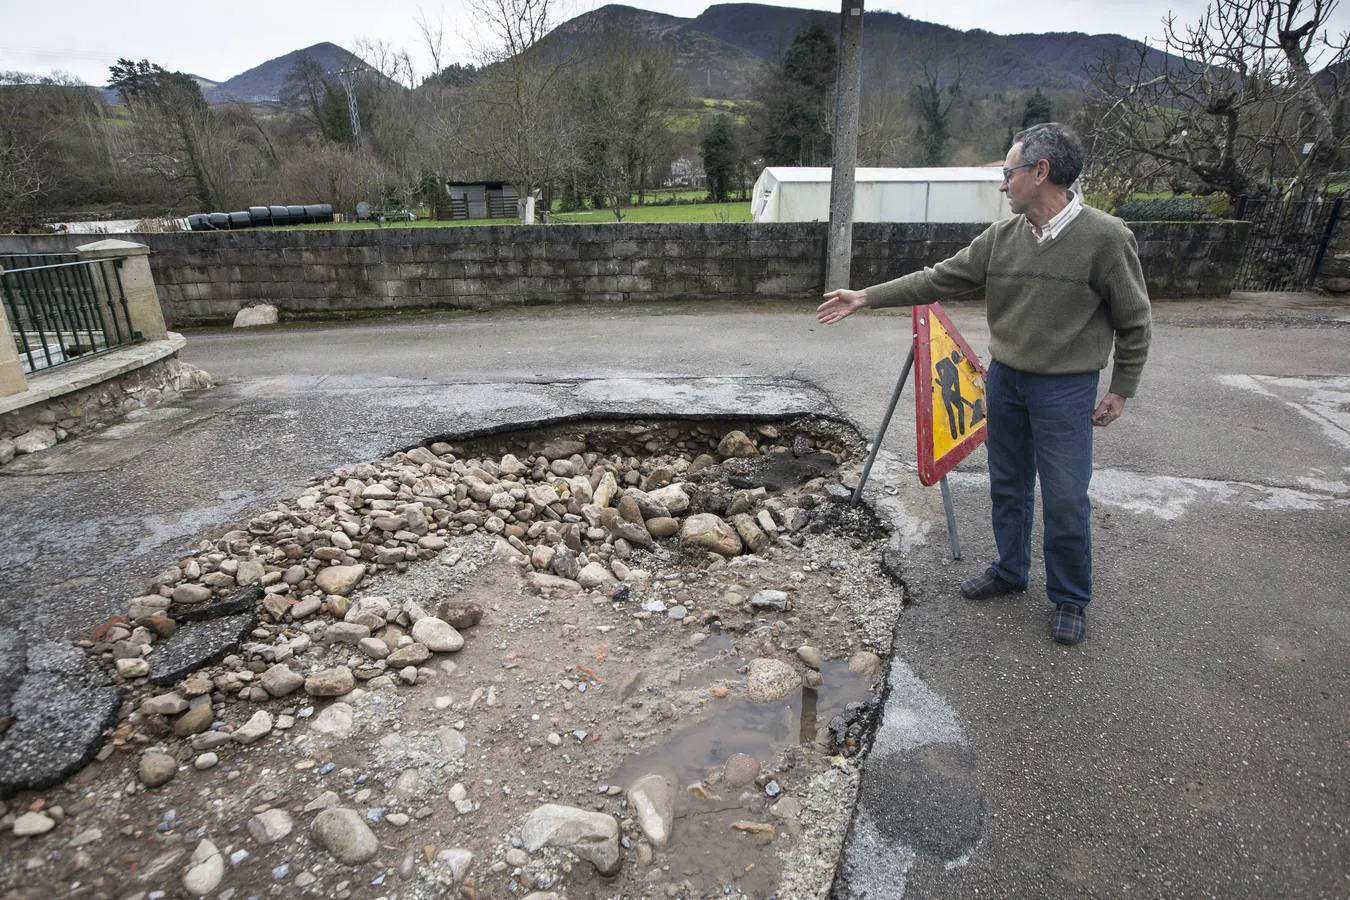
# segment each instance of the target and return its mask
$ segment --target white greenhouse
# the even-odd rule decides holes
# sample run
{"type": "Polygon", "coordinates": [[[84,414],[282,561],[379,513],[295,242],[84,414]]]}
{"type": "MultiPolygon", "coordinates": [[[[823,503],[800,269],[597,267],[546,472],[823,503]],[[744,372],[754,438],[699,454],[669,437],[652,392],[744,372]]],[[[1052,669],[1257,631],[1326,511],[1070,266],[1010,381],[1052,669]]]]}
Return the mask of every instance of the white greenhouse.
{"type": "MultiPolygon", "coordinates": [[[[934,168],[857,168],[855,177],[854,222],[993,222],[1011,215],[1006,197],[999,189],[1002,182],[1001,167],[942,167],[934,168]]],[[[766,167],[753,188],[752,213],[755,222],[801,222],[828,221],[831,174],[830,167],[766,167]]]]}

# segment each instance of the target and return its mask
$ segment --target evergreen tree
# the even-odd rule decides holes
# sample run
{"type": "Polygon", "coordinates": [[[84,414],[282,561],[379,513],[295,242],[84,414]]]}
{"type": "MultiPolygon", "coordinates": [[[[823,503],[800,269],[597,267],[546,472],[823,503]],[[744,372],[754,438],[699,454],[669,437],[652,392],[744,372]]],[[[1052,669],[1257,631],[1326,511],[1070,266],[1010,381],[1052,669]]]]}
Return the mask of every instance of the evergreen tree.
{"type": "Polygon", "coordinates": [[[760,150],[766,165],[829,165],[831,158],[831,139],[826,127],[831,109],[837,66],[837,46],[829,32],[822,25],[810,24],[798,33],[772,76],[761,85],[759,111],[754,120],[760,150]]]}
{"type": "Polygon", "coordinates": [[[1052,112],[1049,99],[1044,96],[1038,87],[1032,96],[1028,97],[1026,101],[1022,118],[1022,128],[1026,129],[1033,125],[1052,121],[1052,112]]]}
{"type": "Polygon", "coordinates": [[[709,126],[702,136],[701,147],[708,188],[708,199],[715,202],[725,202],[729,197],[736,174],[740,153],[731,119],[725,115],[718,115],[709,126]]]}

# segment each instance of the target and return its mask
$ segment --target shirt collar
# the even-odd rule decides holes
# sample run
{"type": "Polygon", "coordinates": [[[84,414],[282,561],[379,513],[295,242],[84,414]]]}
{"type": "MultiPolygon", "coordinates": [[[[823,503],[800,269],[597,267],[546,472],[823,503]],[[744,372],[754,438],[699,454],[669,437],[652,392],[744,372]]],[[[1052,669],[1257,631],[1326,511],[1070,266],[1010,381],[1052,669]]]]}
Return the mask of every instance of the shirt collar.
{"type": "MultiPolygon", "coordinates": [[[[1056,238],[1071,221],[1081,212],[1082,206],[1081,197],[1076,193],[1069,191],[1069,201],[1063,209],[1048,221],[1045,227],[1036,235],[1038,242],[1042,242],[1056,238]]],[[[1035,230],[1033,225],[1033,234],[1035,230]]]]}

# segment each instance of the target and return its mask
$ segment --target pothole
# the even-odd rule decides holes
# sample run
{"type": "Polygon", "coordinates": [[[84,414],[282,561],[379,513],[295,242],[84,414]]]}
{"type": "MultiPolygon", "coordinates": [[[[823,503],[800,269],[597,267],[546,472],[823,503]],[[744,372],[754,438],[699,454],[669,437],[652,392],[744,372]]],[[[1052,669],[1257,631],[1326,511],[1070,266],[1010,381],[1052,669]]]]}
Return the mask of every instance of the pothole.
{"type": "Polygon", "coordinates": [[[788,421],[577,423],[424,445],[316,480],[302,495],[209,540],[161,574],[124,619],[105,623],[86,644],[130,689],[115,732],[96,762],[62,786],[18,796],[1,811],[5,833],[25,814],[25,837],[5,836],[1,886],[17,895],[113,896],[201,888],[222,897],[299,893],[327,897],[526,897],[825,897],[856,790],[856,761],[869,740],[901,592],[881,570],[885,532],[867,510],[849,507],[834,472],[860,450],[857,436],[836,421],[805,418],[788,421]],[[248,637],[224,659],[194,671],[157,669],[194,630],[241,617],[248,637]]]}

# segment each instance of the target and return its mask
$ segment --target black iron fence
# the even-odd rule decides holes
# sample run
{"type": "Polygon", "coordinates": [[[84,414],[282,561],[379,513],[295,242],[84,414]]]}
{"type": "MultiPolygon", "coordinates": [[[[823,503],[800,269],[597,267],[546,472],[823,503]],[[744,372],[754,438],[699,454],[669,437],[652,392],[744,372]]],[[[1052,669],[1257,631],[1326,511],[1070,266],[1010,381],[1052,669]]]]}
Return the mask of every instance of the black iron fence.
{"type": "Polygon", "coordinates": [[[81,261],[76,254],[30,254],[22,255],[0,255],[0,292],[23,369],[27,374],[142,340],[141,334],[132,328],[120,271],[122,259],[81,261]]]}
{"type": "Polygon", "coordinates": [[[1239,198],[1235,206],[1234,218],[1250,221],[1252,226],[1249,242],[1235,279],[1235,289],[1245,291],[1298,291],[1308,288],[1316,277],[1341,214],[1342,198],[1321,198],[1298,200],[1277,198],[1239,198]]]}

